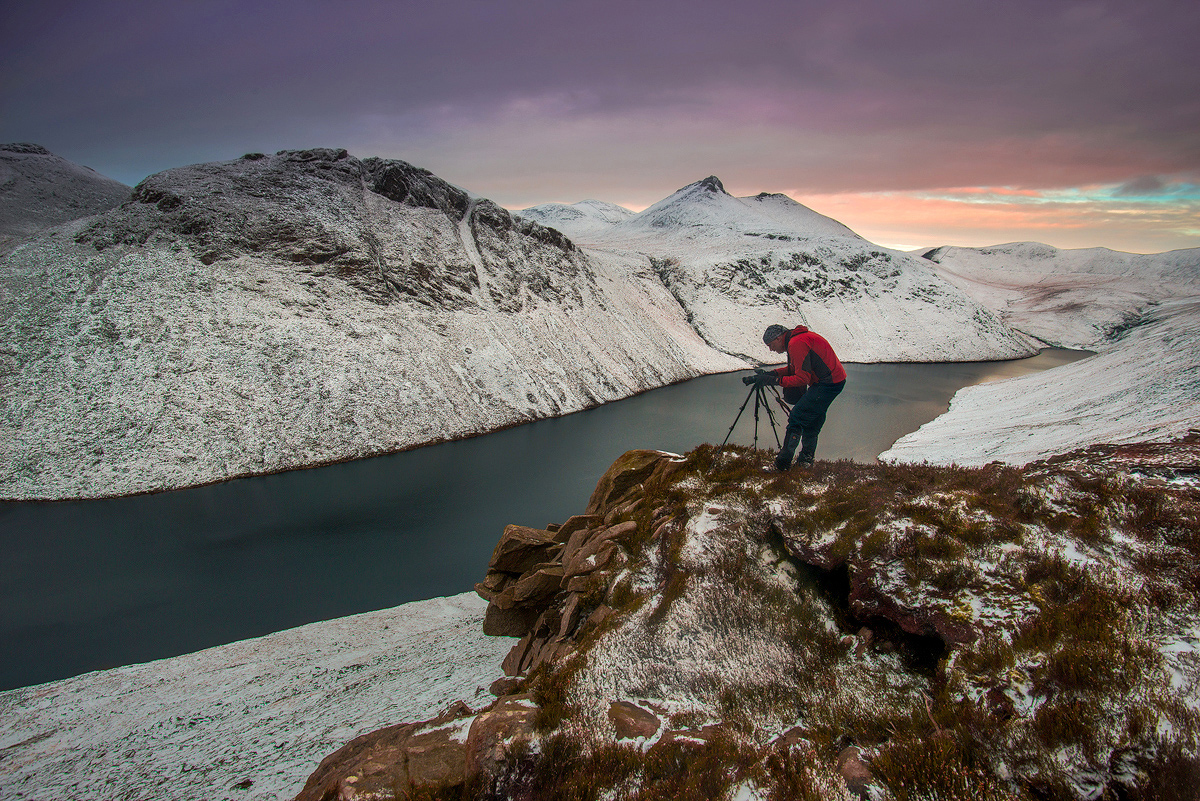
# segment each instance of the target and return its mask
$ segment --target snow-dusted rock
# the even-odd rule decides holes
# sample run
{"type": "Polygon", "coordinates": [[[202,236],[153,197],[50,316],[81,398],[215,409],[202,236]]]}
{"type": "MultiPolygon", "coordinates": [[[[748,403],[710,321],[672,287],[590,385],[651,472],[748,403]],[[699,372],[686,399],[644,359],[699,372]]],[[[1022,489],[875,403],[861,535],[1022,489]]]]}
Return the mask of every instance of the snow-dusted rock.
{"type": "Polygon", "coordinates": [[[55,155],[39,145],[27,143],[0,144],[0,247],[15,238],[31,234],[67,221],[95,214],[117,206],[129,198],[130,187],[55,155]]]}
{"type": "Polygon", "coordinates": [[[310,150],[174,169],[147,178],[124,206],[26,238],[0,263],[0,365],[4,378],[0,393],[0,497],[28,499],[105,496],[180,487],[388,452],[577,410],[705,373],[736,369],[744,363],[705,346],[663,285],[642,279],[629,259],[585,255],[560,233],[511,215],[403,162],[356,159],[339,150],[310,150]]]}

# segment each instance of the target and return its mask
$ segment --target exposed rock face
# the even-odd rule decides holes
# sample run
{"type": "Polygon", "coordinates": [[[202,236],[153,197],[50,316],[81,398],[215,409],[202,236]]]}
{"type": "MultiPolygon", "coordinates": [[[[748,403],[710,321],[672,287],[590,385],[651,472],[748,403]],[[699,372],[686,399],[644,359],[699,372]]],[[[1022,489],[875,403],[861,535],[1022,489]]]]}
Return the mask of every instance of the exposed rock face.
{"type": "Polygon", "coordinates": [[[145,245],[153,239],[168,238],[184,242],[205,264],[249,255],[272,257],[291,263],[329,266],[331,271],[383,303],[399,292],[427,307],[446,310],[481,307],[474,295],[486,277],[490,299],[503,311],[514,312],[524,307],[527,292],[543,300],[581,302],[580,290],[593,278],[582,260],[569,258],[575,246],[558,232],[515,218],[488,200],[472,202],[466,193],[428,172],[401,161],[353,158],[344,150],[285,151],[273,156],[252,153],[238,162],[205,164],[168,170],[140,182],[120,215],[96,221],[75,236],[100,251],[115,245],[145,245]],[[426,242],[431,233],[453,241],[463,225],[469,236],[456,258],[447,260],[426,242]],[[421,218],[432,232],[406,218],[405,209],[438,212],[421,218]]]}
{"type": "Polygon", "coordinates": [[[32,234],[68,221],[96,214],[118,206],[129,198],[131,190],[128,186],[57,156],[39,145],[27,143],[0,144],[0,248],[12,239],[32,234]]]}
{"type": "Polygon", "coordinates": [[[392,726],[357,738],[324,760],[297,797],[297,801],[349,801],[356,798],[372,799],[397,798],[396,787],[411,790],[461,787],[466,781],[466,746],[463,735],[472,722],[470,710],[458,705],[437,718],[421,723],[392,726]]]}
{"type": "Polygon", "coordinates": [[[356,799],[383,801],[407,799],[425,791],[451,792],[488,787],[496,781],[514,755],[533,740],[533,723],[537,708],[526,694],[502,697],[486,711],[476,714],[460,702],[430,721],[390,727],[359,737],[322,761],[295,801],[352,801],[356,799]]]}
{"type": "Polygon", "coordinates": [[[606,602],[614,576],[628,564],[631,545],[638,532],[638,524],[631,520],[617,522],[612,518],[633,513],[649,487],[663,487],[683,459],[657,451],[631,451],[620,457],[601,479],[584,514],[573,517],[550,532],[509,525],[496,547],[485,579],[475,589],[489,603],[483,631],[490,634],[521,637],[503,664],[507,676],[520,676],[570,653],[578,637],[598,626],[612,609],[606,602]]]}

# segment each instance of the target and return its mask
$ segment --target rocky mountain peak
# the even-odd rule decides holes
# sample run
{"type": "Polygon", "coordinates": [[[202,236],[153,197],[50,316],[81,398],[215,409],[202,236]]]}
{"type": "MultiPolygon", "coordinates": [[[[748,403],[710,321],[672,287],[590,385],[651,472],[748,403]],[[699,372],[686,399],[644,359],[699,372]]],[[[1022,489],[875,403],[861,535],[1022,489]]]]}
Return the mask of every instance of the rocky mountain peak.
{"type": "Polygon", "coordinates": [[[710,192],[721,194],[728,194],[719,179],[714,174],[692,185],[699,189],[703,189],[710,192]]]}

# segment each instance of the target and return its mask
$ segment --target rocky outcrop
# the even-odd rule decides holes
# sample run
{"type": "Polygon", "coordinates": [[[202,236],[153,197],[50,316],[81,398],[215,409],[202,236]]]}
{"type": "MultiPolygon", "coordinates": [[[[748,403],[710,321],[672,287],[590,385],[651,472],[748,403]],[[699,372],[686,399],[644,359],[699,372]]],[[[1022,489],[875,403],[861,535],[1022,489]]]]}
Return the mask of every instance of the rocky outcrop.
{"type": "Polygon", "coordinates": [[[632,451],[623,455],[601,478],[585,512],[545,531],[509,525],[494,550],[485,579],[474,588],[489,603],[483,628],[486,634],[521,637],[502,665],[508,676],[523,676],[547,661],[555,661],[571,651],[580,636],[600,625],[611,614],[610,593],[615,576],[628,564],[632,543],[639,535],[639,525],[629,518],[645,499],[647,487],[661,487],[682,462],[682,458],[656,451],[632,451]]]}
{"type": "Polygon", "coordinates": [[[429,721],[392,726],[357,738],[322,761],[295,801],[335,801],[407,799],[423,792],[451,792],[491,785],[514,754],[531,743],[537,707],[527,695],[512,695],[500,699],[487,710],[476,714],[460,702],[429,721]]]}
{"type": "Polygon", "coordinates": [[[360,738],[309,783],[341,792],[367,775],[393,775],[391,789],[366,798],[413,798],[420,788],[467,797],[549,799],[588,794],[654,797],[880,798],[918,792],[951,799],[1132,797],[1164,776],[1195,775],[1197,741],[1184,727],[1200,717],[1196,691],[1200,677],[1191,638],[1200,509],[1194,480],[1199,450],[1191,440],[1163,445],[1092,449],[1022,471],[997,465],[978,470],[824,462],[803,473],[765,474],[769,453],[704,447],[683,458],[651,451],[628,452],[602,477],[584,513],[544,530],[508,526],[476,591],[489,600],[488,629],[521,637],[506,657],[496,703],[459,727],[463,749],[421,738],[455,727],[434,722],[360,738]],[[452,754],[456,767],[440,788],[419,784],[406,772],[418,753],[452,754]],[[1157,718],[1179,728],[1171,746],[1136,721],[1157,718]]]}

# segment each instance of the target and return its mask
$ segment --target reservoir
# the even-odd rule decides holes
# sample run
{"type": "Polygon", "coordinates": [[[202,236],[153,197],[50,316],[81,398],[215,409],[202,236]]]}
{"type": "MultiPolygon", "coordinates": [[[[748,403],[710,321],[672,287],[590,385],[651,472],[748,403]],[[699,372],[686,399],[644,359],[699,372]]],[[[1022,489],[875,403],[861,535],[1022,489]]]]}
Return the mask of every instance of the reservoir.
{"type": "MultiPolygon", "coordinates": [[[[721,443],[750,392],[737,373],[703,377],[593,409],[473,438],[386,456],[160,494],[82,502],[0,504],[0,689],[36,684],[94,670],[172,656],[313,622],[469,590],[484,576],[491,553],[506,523],[541,527],[583,512],[598,478],[622,452],[640,447],[683,453],[705,442],[721,443]]],[[[897,439],[945,411],[954,392],[965,386],[1047,369],[1088,356],[1079,351],[1047,350],[1029,359],[1006,362],[847,365],[847,388],[831,407],[816,458],[872,461],[897,439]]],[[[750,446],[754,436],[753,401],[749,403],[729,441],[750,446]]],[[[776,449],[765,412],[760,417],[758,447],[776,449]]]]}

